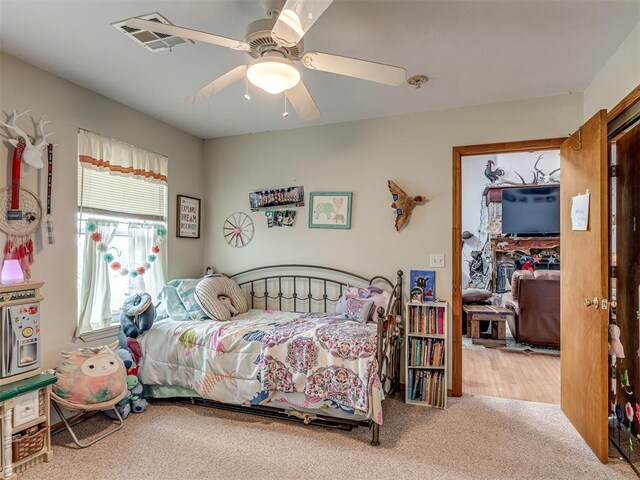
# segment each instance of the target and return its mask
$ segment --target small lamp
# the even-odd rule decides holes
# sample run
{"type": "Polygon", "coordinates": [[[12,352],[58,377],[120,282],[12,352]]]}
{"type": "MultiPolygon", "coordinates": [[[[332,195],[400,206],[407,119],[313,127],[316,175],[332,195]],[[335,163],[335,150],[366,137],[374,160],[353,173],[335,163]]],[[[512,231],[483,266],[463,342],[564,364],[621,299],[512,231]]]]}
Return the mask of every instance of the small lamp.
{"type": "Polygon", "coordinates": [[[0,282],[4,285],[8,285],[20,283],[24,282],[24,275],[22,269],[18,260],[14,259],[8,259],[4,261],[0,275],[0,282]]]}

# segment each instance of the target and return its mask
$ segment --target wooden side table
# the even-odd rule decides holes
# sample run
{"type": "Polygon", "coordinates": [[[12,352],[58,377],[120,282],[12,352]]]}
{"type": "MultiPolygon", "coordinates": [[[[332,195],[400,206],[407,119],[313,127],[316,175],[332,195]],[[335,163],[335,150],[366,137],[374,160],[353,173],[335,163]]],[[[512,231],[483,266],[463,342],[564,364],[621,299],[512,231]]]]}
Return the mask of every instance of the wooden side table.
{"type": "Polygon", "coordinates": [[[468,326],[467,330],[474,344],[478,344],[490,347],[506,347],[506,323],[509,317],[513,315],[512,311],[504,307],[499,306],[481,305],[467,305],[462,307],[467,315],[468,326]],[[481,322],[488,322],[489,328],[487,332],[483,332],[481,328],[481,322]]]}
{"type": "Polygon", "coordinates": [[[0,386],[0,430],[2,441],[0,479],[11,480],[16,478],[17,474],[42,461],[49,462],[52,458],[52,452],[50,438],[50,406],[49,399],[51,387],[57,380],[55,376],[44,374],[40,374],[8,384],[0,386]]]}

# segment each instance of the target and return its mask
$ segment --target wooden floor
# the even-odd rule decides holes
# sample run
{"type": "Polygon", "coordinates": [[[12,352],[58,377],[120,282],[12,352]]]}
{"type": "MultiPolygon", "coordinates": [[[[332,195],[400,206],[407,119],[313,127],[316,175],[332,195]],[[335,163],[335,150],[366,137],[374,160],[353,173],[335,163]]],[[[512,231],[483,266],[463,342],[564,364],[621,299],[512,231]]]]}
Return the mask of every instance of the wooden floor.
{"type": "Polygon", "coordinates": [[[482,349],[463,347],[463,393],[468,395],[501,397],[547,403],[560,403],[560,357],[547,355],[510,352],[499,349],[489,348],[482,349]]]}

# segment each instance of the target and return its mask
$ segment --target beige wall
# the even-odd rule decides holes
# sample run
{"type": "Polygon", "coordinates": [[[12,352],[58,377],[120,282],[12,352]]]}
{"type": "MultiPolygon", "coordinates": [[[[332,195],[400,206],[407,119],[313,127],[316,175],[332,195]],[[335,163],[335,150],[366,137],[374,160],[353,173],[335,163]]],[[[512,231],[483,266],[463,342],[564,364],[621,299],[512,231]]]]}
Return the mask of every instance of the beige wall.
{"type": "Polygon", "coordinates": [[[616,51],[584,91],[584,119],[586,120],[596,113],[600,109],[611,109],[636,87],[640,84],[640,23],[639,23],[616,51]]]}
{"type": "MultiPolygon", "coordinates": [[[[176,239],[175,234],[175,214],[176,194],[186,194],[200,197],[203,191],[202,172],[203,141],[136,111],[0,52],[0,105],[3,121],[13,109],[22,110],[29,108],[36,120],[45,113],[52,122],[46,129],[55,132],[50,141],[55,142],[53,190],[53,215],[56,245],[43,244],[43,233],[39,232],[33,278],[47,282],[43,291],[46,298],[42,308],[43,363],[46,368],[58,363],[60,351],[79,347],[83,342],[72,343],[77,314],[76,269],[77,128],[80,127],[109,136],[167,155],[169,159],[169,207],[168,264],[170,277],[187,277],[201,273],[203,240],[176,239]]],[[[43,204],[46,200],[46,171],[39,175],[32,173],[22,185],[40,193],[43,204]]],[[[6,185],[12,152],[3,141],[0,147],[0,156],[5,162],[0,171],[0,185],[6,185]]],[[[0,234],[0,243],[4,247],[5,236],[0,234]]],[[[21,126],[29,125],[23,118],[21,126]]]]}
{"type": "Polygon", "coordinates": [[[437,269],[436,293],[441,298],[451,301],[452,146],[562,136],[580,125],[582,118],[582,95],[566,95],[524,101],[504,103],[399,117],[370,120],[276,132],[213,139],[205,141],[205,195],[206,227],[205,264],[210,264],[220,271],[235,272],[254,266],[289,262],[327,265],[365,274],[383,274],[393,278],[395,271],[429,267],[429,253],[446,253],[446,268],[437,269]],[[353,191],[352,230],[308,229],[308,208],[299,208],[294,228],[267,228],[264,212],[250,213],[256,225],[255,239],[246,247],[237,249],[226,246],[221,234],[223,220],[234,211],[248,212],[248,192],[253,189],[302,184],[307,193],[313,191],[353,191]],[[395,180],[408,194],[427,194],[430,200],[426,205],[417,207],[407,228],[398,234],[394,228],[394,214],[390,208],[391,198],[386,185],[387,179],[395,180]]]}

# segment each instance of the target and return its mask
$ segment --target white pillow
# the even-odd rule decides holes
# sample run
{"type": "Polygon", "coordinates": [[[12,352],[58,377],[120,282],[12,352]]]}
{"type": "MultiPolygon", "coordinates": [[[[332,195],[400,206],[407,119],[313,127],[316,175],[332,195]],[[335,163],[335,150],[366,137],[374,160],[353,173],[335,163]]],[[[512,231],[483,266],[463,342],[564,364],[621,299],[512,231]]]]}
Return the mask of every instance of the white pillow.
{"type": "Polygon", "coordinates": [[[249,310],[246,298],[240,287],[232,280],[224,276],[204,277],[196,286],[195,295],[196,301],[202,310],[211,318],[222,321],[226,321],[231,319],[232,313],[219,298],[220,294],[228,297],[232,305],[238,313],[245,313],[249,310]]]}

